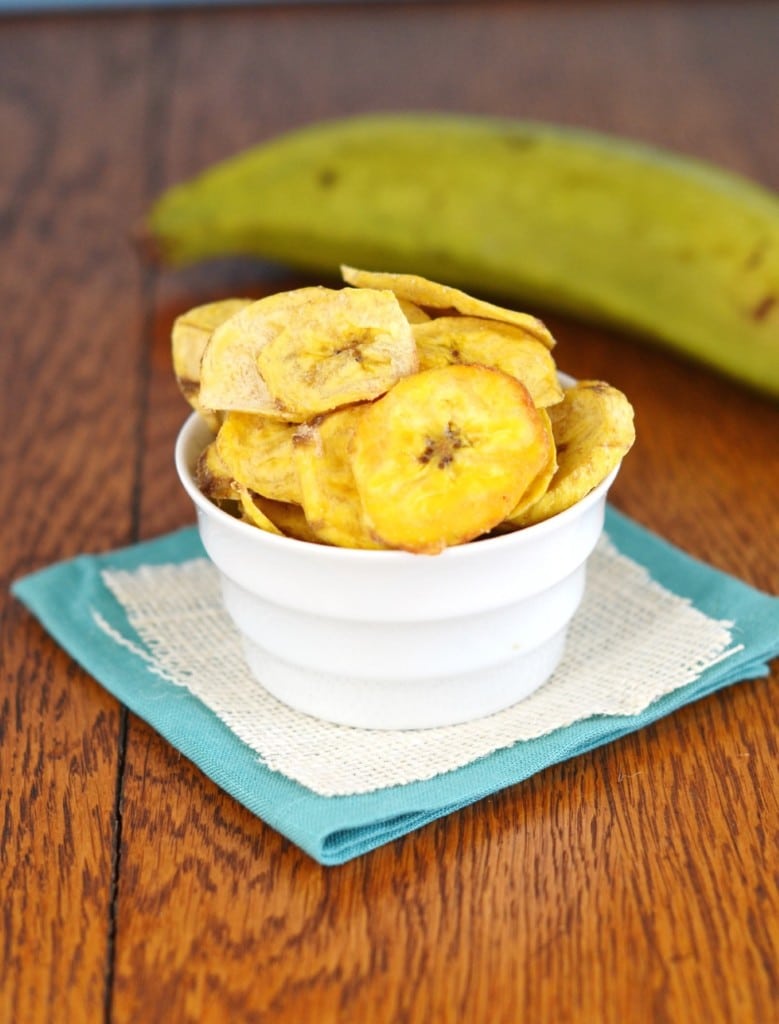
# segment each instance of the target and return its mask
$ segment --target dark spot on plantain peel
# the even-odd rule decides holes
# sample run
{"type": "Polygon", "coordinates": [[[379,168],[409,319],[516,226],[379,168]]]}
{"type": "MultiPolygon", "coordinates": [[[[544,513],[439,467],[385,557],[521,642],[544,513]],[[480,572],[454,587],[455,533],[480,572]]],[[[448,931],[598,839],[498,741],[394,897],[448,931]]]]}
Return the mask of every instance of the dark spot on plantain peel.
{"type": "Polygon", "coordinates": [[[755,321],[761,321],[765,319],[776,305],[778,298],[774,295],[768,295],[759,301],[752,310],[751,315],[755,321]]]}
{"type": "Polygon", "coordinates": [[[323,188],[328,189],[332,187],[337,183],[339,175],[334,169],[325,167],[321,170],[317,176],[317,183],[323,188]]]}

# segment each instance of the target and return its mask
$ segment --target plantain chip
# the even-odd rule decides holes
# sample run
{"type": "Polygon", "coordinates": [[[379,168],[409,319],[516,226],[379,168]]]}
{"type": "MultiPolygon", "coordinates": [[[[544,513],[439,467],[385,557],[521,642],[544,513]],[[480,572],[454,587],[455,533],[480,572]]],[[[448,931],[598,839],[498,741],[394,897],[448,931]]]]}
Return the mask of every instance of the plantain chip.
{"type": "Polygon", "coordinates": [[[200,454],[195,469],[195,480],[198,487],[205,496],[216,503],[234,500],[238,497],[233,485],[233,478],[218,453],[216,442],[211,442],[200,454]]]}
{"type": "Polygon", "coordinates": [[[215,331],[204,352],[201,370],[201,399],[216,408],[260,413],[298,423],[341,405],[373,398],[387,390],[399,378],[417,370],[416,348],[410,326],[393,292],[372,289],[362,292],[347,288],[336,290],[317,287],[299,289],[266,297],[236,314],[215,331]]]}
{"type": "Polygon", "coordinates": [[[635,436],[633,407],[621,391],[601,381],[581,381],[565,391],[563,401],[548,410],[556,445],[558,468],[543,496],[523,512],[511,514],[512,525],[528,526],[549,518],[576,503],[607,477],[633,445],[635,436]]]}
{"type": "Polygon", "coordinates": [[[337,410],[321,417],[300,429],[295,440],[295,461],[303,497],[302,504],[307,519],[315,535],[322,541],[335,546],[369,549],[382,548],[386,546],[371,533],[366,523],[359,494],[356,487],[352,463],[352,451],[357,427],[368,406],[356,405],[337,410]]]}
{"type": "Polygon", "coordinates": [[[254,493],[252,496],[255,504],[264,514],[285,536],[313,543],[321,543],[320,539],[309,525],[302,507],[296,503],[284,502],[267,498],[262,495],[254,493]]]}
{"type": "Polygon", "coordinates": [[[562,400],[563,391],[558,381],[556,365],[549,349],[523,328],[493,320],[467,316],[443,316],[413,325],[421,370],[456,363],[476,363],[502,370],[522,382],[530,393],[535,405],[541,409],[562,400]]]}
{"type": "Polygon", "coordinates": [[[398,302],[408,322],[413,325],[430,321],[431,317],[420,307],[414,303],[402,298],[398,297],[398,302]]]}
{"type": "Polygon", "coordinates": [[[501,529],[513,529],[515,517],[521,516],[524,511],[537,502],[546,492],[558,468],[556,449],[550,415],[545,409],[538,409],[543,426],[545,437],[545,460],[521,497],[518,503],[500,526],[501,529]]]}
{"type": "Polygon", "coordinates": [[[251,303],[249,299],[232,298],[199,305],[178,316],[174,321],[171,336],[172,358],[174,374],[180,390],[193,409],[203,417],[215,433],[218,428],[220,419],[217,413],[203,405],[200,398],[201,360],[207,343],[214,330],[233,314],[251,303]]]}
{"type": "Polygon", "coordinates": [[[236,484],[241,510],[241,518],[246,522],[267,532],[282,535],[282,531],[265,513],[256,501],[257,496],[248,488],[240,484],[236,484]]]}
{"type": "Polygon", "coordinates": [[[526,388],[514,378],[498,370],[475,365],[452,365],[423,371],[400,381],[385,395],[364,409],[355,433],[352,468],[365,516],[374,534],[390,547],[434,555],[450,545],[462,544],[494,528],[508,516],[548,458],[548,444],[542,420],[526,388]]]}
{"type": "Polygon", "coordinates": [[[341,265],[342,278],[348,283],[359,288],[391,289],[401,299],[412,302],[434,316],[451,312],[514,324],[530,333],[550,349],[554,347],[555,340],[544,323],[532,315],[503,308],[473,297],[457,289],[414,275],[367,271],[341,265]]]}
{"type": "Polygon", "coordinates": [[[218,454],[229,475],[237,482],[262,495],[279,501],[301,503],[301,494],[293,457],[293,436],[297,425],[260,415],[230,411],[226,415],[215,442],[218,454]]]}
{"type": "Polygon", "coordinates": [[[209,407],[224,411],[238,411],[258,413],[294,421],[296,416],[285,410],[273,399],[257,368],[257,354],[276,332],[273,326],[274,317],[291,320],[305,315],[302,311],[327,289],[314,286],[267,296],[237,311],[214,330],[204,350],[201,362],[200,400],[209,407]]]}
{"type": "Polygon", "coordinates": [[[304,287],[255,301],[237,299],[197,306],[176,320],[171,343],[177,380],[189,403],[212,423],[217,438],[201,454],[194,473],[200,490],[225,511],[263,530],[308,542],[366,549],[396,549],[429,555],[489,534],[507,532],[540,522],[575,504],[610,474],[631,447],[635,437],[632,406],[620,391],[598,380],[562,388],[551,351],[555,341],[540,320],[472,298],[468,294],[414,275],[374,273],[342,266],[345,288],[304,287]]]}
{"type": "Polygon", "coordinates": [[[383,393],[399,378],[415,371],[417,367],[416,347],[410,326],[394,294],[390,291],[342,289],[328,292],[306,309],[305,321],[294,320],[283,326],[258,354],[258,366],[272,396],[286,408],[294,410],[302,421],[344,405],[374,398],[383,393]]]}

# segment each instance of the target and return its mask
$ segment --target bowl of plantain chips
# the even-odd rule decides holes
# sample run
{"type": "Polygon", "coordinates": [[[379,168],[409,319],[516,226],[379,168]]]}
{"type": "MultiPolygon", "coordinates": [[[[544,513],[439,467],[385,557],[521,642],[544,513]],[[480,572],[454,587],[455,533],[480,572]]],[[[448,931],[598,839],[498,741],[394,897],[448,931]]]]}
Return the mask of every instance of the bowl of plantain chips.
{"type": "Polygon", "coordinates": [[[635,438],[632,406],[621,392],[602,380],[573,380],[558,370],[553,354],[555,341],[542,321],[417,276],[343,268],[344,288],[304,287],[254,300],[238,298],[203,304],[177,317],[172,330],[173,367],[180,388],[193,410],[176,440],[176,465],[183,486],[194,503],[202,544],[219,573],[225,610],[237,628],[251,674],[276,698],[299,711],[340,724],[377,729],[430,729],[490,715],[523,699],[549,679],[562,657],[568,626],[584,594],[586,562],[602,531],[607,492],[635,438]]]}

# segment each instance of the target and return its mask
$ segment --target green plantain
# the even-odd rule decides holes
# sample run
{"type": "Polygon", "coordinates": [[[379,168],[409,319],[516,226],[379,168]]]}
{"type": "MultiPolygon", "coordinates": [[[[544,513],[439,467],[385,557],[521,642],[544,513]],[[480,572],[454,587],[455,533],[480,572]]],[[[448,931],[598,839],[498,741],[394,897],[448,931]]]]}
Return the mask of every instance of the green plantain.
{"type": "Polygon", "coordinates": [[[768,393],[779,395],[779,198],[753,183],[702,163],[612,137],[546,124],[440,114],[371,115],[317,124],[253,148],[164,193],[150,212],[147,227],[151,242],[164,260],[176,265],[229,254],[251,254],[308,270],[336,275],[340,264],[423,275],[461,287],[511,298],[535,309],[558,311],[646,335],[768,393]]]}

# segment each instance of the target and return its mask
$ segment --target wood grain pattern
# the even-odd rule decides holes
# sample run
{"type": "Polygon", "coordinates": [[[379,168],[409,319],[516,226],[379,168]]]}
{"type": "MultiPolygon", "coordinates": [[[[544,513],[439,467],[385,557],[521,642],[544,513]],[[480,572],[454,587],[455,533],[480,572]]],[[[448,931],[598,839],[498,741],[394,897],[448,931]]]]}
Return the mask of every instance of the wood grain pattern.
{"type": "Polygon", "coordinates": [[[5,329],[0,350],[2,464],[0,501],[4,517],[0,562],[3,587],[0,720],[0,775],[3,781],[3,836],[0,857],[0,890],[3,894],[3,940],[0,958],[0,1020],[11,1022],[103,1019],[112,955],[116,798],[123,718],[117,704],[75,666],[6,595],[9,579],[61,557],[129,542],[134,535],[137,444],[145,353],[139,267],[123,239],[127,204],[140,201],[134,155],[144,112],[142,79],[130,90],[115,77],[123,62],[143,59],[143,39],[127,40],[98,24],[84,37],[75,23],[50,28],[11,23],[3,26],[0,61],[3,272],[0,287],[5,329]]]}
{"type": "MultiPolygon", "coordinates": [[[[232,800],[77,668],[5,592],[0,595],[0,777],[2,785],[0,1020],[12,1022],[426,1022],[770,1022],[779,1006],[779,712],[773,696],[777,675],[716,694],[633,736],[556,767],[340,868],[323,869],[232,800]]],[[[155,271],[138,261],[130,235],[157,191],[249,143],[312,120],[366,110],[434,108],[555,120],[619,132],[707,158],[779,188],[779,161],[769,125],[779,123],[774,65],[776,5],[768,3],[579,3],[551,2],[263,8],[6,19],[0,32],[0,140],[0,238],[3,244],[0,433],[0,498],[6,519],[0,562],[2,580],[80,551],[110,548],[190,523],[193,515],[172,471],[172,441],[187,411],[171,377],[168,337],[174,315],[197,302],[229,294],[259,294],[304,282],[280,268],[232,260],[178,272],[155,271]]],[[[639,440],[613,490],[615,505],[692,553],[767,590],[779,591],[778,406],[644,342],[551,316],[561,364],[575,375],[607,378],[627,392],[636,406],[639,440]]]]}

